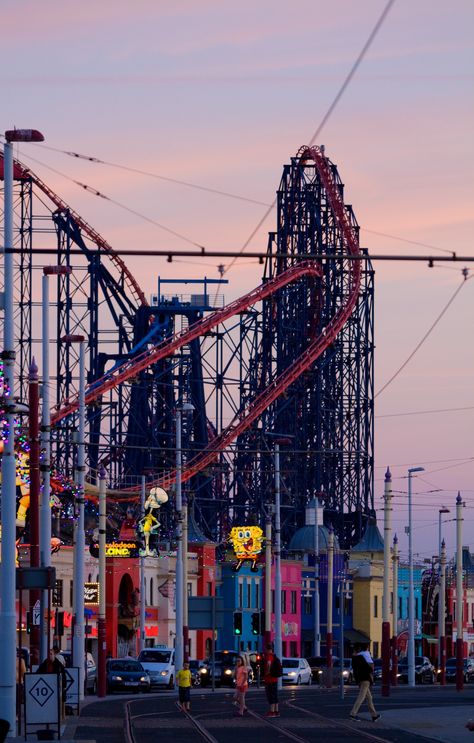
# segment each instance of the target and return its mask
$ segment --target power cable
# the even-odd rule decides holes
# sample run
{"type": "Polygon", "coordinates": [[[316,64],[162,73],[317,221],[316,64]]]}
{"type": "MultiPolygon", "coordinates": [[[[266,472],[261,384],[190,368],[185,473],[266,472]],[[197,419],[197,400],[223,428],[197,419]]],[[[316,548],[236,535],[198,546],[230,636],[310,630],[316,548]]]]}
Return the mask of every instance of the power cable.
{"type": "Polygon", "coordinates": [[[375,399],[390,385],[407,365],[427,339],[449,308],[469,278],[464,274],[464,278],[440,313],[406,360],[403,363],[382,387],[375,393],[374,398],[375,399]]]}
{"type": "Polygon", "coordinates": [[[384,414],[376,415],[375,418],[386,418],[417,415],[433,414],[451,412],[458,412],[470,410],[474,410],[474,406],[463,406],[465,407],[460,407],[441,409],[435,409],[416,411],[402,412],[398,413],[384,414]]]}

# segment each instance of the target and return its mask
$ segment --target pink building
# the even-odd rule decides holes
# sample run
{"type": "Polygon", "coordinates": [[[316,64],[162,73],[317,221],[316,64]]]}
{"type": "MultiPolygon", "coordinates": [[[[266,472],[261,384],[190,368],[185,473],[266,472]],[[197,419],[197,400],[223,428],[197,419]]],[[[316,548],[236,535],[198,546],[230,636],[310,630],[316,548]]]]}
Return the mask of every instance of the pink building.
{"type": "MultiPolygon", "coordinates": [[[[302,565],[301,561],[281,560],[282,607],[282,657],[300,657],[302,648],[301,637],[301,617],[302,565]]],[[[275,582],[274,565],[272,565],[272,642],[275,638],[275,620],[274,616],[275,596],[274,588],[275,582]]]]}

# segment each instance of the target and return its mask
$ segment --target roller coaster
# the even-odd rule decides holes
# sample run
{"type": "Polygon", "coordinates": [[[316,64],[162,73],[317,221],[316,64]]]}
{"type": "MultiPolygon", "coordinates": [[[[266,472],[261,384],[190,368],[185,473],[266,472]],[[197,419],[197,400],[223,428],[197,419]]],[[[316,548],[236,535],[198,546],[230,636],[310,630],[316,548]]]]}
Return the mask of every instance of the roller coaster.
{"type": "MultiPolygon", "coordinates": [[[[250,519],[263,520],[273,499],[273,452],[275,439],[288,442],[281,446],[283,537],[304,523],[304,506],[317,493],[325,502],[325,518],[333,523],[343,544],[349,546],[363,533],[366,519],[373,514],[373,272],[368,255],[359,249],[358,227],[351,207],[344,204],[344,188],[335,165],[326,156],[323,148],[303,147],[285,168],[277,195],[277,231],[270,234],[262,284],[228,305],[207,292],[190,296],[157,294],[150,304],[126,264],[107,242],[28,168],[15,161],[14,174],[17,369],[21,396],[26,400],[28,371],[33,355],[40,357],[39,281],[41,250],[54,240],[57,264],[69,266],[74,270],[56,278],[56,297],[49,308],[55,318],[56,340],[51,339],[51,354],[55,354],[52,421],[52,457],[57,470],[73,475],[77,422],[79,361],[76,346],[57,342],[67,334],[83,334],[87,341],[87,463],[92,485],[100,462],[106,465],[110,487],[121,492],[113,497],[127,501],[136,498],[140,476],[145,475],[148,486],[157,484],[172,492],[175,479],[175,410],[182,401],[192,402],[194,412],[183,418],[183,477],[196,521],[207,536],[220,542],[232,523],[250,519]]],[[[167,526],[173,528],[171,508],[167,526]]]]}

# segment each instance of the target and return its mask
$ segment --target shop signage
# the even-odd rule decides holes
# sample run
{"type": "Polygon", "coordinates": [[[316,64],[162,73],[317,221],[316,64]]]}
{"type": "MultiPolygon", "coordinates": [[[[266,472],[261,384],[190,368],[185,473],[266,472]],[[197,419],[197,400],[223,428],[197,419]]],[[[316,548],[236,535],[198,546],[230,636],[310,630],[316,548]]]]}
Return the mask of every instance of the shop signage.
{"type": "Polygon", "coordinates": [[[139,543],[135,541],[124,540],[106,544],[106,557],[112,557],[129,558],[138,557],[139,543]]]}
{"type": "Polygon", "coordinates": [[[84,584],[84,605],[88,606],[95,605],[99,605],[99,583],[95,582],[88,582],[84,584]]]}

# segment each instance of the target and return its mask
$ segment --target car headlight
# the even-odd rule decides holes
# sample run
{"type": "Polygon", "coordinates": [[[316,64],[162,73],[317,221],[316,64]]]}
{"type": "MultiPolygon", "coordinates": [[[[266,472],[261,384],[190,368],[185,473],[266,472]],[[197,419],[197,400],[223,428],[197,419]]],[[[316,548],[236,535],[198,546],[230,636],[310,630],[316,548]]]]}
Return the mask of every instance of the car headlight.
{"type": "Polygon", "coordinates": [[[141,677],[140,678],[140,682],[145,682],[149,679],[148,678],[147,676],[143,676],[141,677]]]}
{"type": "Polygon", "coordinates": [[[292,671],[288,672],[288,675],[291,676],[295,676],[296,674],[296,672],[292,671]]]}
{"type": "Polygon", "coordinates": [[[224,675],[230,675],[232,674],[232,670],[230,669],[226,669],[224,673],[226,674],[224,675]]]}
{"type": "Polygon", "coordinates": [[[208,672],[209,671],[205,668],[201,668],[203,669],[200,669],[200,673],[203,674],[207,674],[208,672]]]}
{"type": "Polygon", "coordinates": [[[398,673],[397,674],[397,678],[401,677],[402,674],[400,672],[398,673]]]}
{"type": "Polygon", "coordinates": [[[162,676],[167,676],[169,672],[167,671],[161,671],[160,674],[162,676]]]}
{"type": "Polygon", "coordinates": [[[349,675],[349,671],[345,670],[343,672],[343,677],[348,677],[349,675]]]}
{"type": "Polygon", "coordinates": [[[113,677],[112,675],[112,680],[115,681],[121,681],[123,680],[121,676],[115,675],[113,677]]]}

